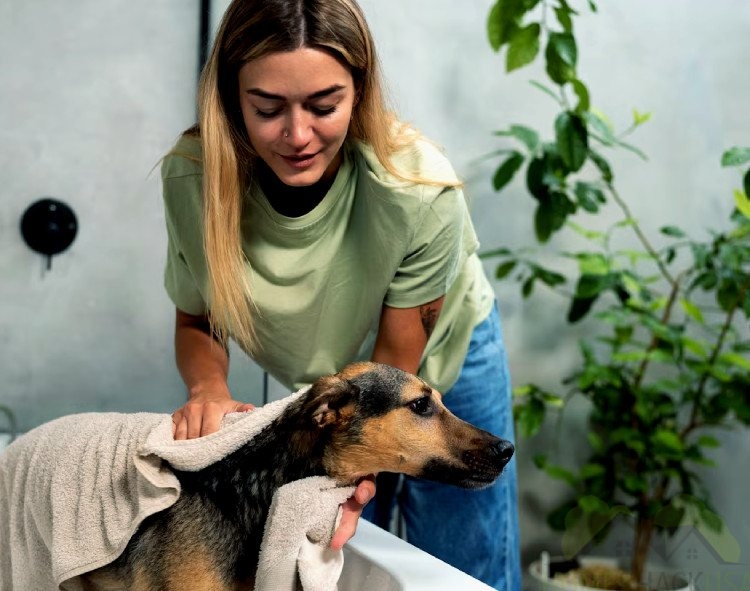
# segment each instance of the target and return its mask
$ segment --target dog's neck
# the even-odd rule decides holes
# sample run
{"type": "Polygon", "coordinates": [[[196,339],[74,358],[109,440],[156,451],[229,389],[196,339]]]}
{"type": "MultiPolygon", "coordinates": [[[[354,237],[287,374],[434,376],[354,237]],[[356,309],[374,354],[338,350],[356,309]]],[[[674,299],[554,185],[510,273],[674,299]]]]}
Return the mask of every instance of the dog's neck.
{"type": "Polygon", "coordinates": [[[260,548],[264,526],[275,491],[283,485],[309,476],[324,475],[323,456],[327,435],[310,427],[299,425],[299,418],[285,413],[239,449],[215,464],[196,472],[175,472],[182,485],[182,494],[199,496],[205,501],[213,504],[229,523],[234,524],[237,530],[237,543],[244,547],[237,559],[244,566],[251,566],[257,558],[260,548]]]}

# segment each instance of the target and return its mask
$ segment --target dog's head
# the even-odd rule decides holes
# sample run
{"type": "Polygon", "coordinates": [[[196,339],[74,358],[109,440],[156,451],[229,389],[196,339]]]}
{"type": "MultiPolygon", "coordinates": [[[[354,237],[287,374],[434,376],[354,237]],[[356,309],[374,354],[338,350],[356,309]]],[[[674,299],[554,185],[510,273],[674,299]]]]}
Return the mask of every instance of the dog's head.
{"type": "Polygon", "coordinates": [[[397,472],[469,488],[485,487],[495,481],[515,451],[512,444],[459,419],[444,406],[439,393],[417,377],[395,368],[380,364],[363,362],[350,365],[335,375],[323,377],[314,383],[303,400],[303,415],[312,427],[326,432],[323,460],[327,473],[343,483],[352,483],[363,476],[380,472],[397,472]]]}

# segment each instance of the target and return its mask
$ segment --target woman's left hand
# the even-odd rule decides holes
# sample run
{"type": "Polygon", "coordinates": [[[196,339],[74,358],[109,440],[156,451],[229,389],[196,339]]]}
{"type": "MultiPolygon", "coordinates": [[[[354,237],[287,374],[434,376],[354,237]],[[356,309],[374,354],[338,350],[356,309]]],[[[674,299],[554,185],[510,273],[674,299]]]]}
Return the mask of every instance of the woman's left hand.
{"type": "Polygon", "coordinates": [[[331,540],[330,547],[335,550],[340,550],[355,534],[358,521],[365,506],[375,495],[375,476],[367,476],[358,483],[353,495],[346,502],[341,505],[342,509],[342,515],[340,523],[331,540]]]}

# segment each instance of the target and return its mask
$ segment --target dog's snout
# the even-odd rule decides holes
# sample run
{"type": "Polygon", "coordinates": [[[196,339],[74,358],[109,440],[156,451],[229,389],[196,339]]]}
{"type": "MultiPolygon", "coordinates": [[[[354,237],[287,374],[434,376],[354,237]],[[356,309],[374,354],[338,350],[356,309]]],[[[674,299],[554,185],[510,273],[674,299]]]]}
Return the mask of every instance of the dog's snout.
{"type": "Polygon", "coordinates": [[[492,451],[504,466],[509,462],[513,455],[515,450],[513,444],[506,440],[500,439],[492,445],[492,451]]]}

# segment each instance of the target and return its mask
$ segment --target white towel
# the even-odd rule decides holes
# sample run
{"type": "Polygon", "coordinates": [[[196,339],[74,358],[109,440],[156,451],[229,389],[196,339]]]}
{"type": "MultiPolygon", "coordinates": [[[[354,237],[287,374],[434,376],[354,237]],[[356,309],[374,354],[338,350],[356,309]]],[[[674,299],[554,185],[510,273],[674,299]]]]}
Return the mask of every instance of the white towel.
{"type": "MultiPolygon", "coordinates": [[[[163,464],[164,459],[180,470],[199,470],[235,451],[281,414],[286,405],[306,390],[247,413],[227,414],[219,431],[203,438],[174,442],[170,415],[148,414],[91,413],[67,416],[40,426],[17,440],[0,457],[0,591],[78,591],[82,589],[79,576],[111,562],[122,552],[140,523],[148,516],[172,505],[179,496],[179,481],[163,464]]],[[[265,531],[255,588],[259,591],[293,591],[297,574],[307,590],[335,590],[344,556],[327,548],[334,528],[339,504],[351,495],[354,487],[337,487],[331,479],[318,477],[293,482],[276,492],[265,531]]]]}
{"type": "Polygon", "coordinates": [[[298,575],[304,591],[335,591],[343,566],[343,552],[330,549],[329,544],[340,515],[339,506],[353,494],[355,487],[338,487],[334,481],[327,477],[311,477],[287,484],[279,489],[275,494],[266,524],[256,575],[256,591],[295,591],[298,575]]]}

